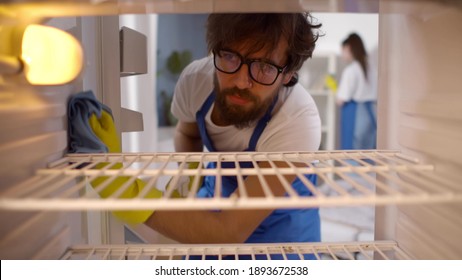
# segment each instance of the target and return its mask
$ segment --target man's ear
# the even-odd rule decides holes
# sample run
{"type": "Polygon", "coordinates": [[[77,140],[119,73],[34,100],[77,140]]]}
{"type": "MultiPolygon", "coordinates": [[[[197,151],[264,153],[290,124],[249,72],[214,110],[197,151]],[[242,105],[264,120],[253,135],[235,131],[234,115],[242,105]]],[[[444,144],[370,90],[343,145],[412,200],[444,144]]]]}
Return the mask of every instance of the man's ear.
{"type": "Polygon", "coordinates": [[[284,76],[283,81],[283,85],[289,87],[294,86],[298,81],[298,73],[294,72],[290,72],[285,75],[284,76]]]}
{"type": "Polygon", "coordinates": [[[290,81],[295,73],[296,72],[287,72],[289,73],[285,73],[283,77],[283,84],[285,85],[290,82],[290,81]]]}

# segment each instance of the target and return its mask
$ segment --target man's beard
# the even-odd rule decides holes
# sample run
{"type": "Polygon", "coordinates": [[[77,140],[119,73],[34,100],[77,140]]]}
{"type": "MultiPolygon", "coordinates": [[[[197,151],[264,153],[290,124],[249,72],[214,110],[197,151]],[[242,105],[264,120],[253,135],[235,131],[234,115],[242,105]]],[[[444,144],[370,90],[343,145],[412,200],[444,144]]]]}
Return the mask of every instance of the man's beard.
{"type": "Polygon", "coordinates": [[[219,116],[222,121],[229,125],[234,125],[236,128],[241,129],[250,127],[253,123],[263,117],[264,115],[270,107],[274,99],[275,94],[278,92],[279,88],[267,99],[262,101],[257,97],[251,94],[249,90],[245,89],[240,89],[236,87],[221,90],[215,77],[214,82],[216,95],[215,104],[219,116]],[[233,104],[228,104],[226,96],[235,95],[241,98],[248,100],[251,104],[250,108],[233,104]]]}

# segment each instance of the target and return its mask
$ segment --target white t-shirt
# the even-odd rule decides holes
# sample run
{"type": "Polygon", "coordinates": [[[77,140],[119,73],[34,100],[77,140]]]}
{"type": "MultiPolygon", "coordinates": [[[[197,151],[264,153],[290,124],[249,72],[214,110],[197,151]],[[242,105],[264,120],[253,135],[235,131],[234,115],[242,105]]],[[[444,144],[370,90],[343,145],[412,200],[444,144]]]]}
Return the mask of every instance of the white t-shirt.
{"type": "Polygon", "coordinates": [[[360,64],[358,61],[352,61],[344,70],[342,74],[339,87],[337,93],[337,99],[347,102],[351,100],[358,102],[375,101],[377,98],[377,74],[373,67],[369,64],[368,71],[368,76],[367,81],[360,64]]]}
{"type": "MultiPolygon", "coordinates": [[[[317,108],[313,99],[301,85],[297,84],[293,88],[281,87],[278,100],[272,112],[272,118],[261,135],[256,146],[256,151],[264,152],[303,151],[315,151],[319,148],[321,137],[321,123],[317,108]]],[[[171,110],[173,115],[181,121],[189,123],[196,122],[196,115],[213,89],[213,76],[215,70],[211,56],[195,61],[186,67],[182,73],[175,89],[171,110]]],[[[232,125],[228,126],[217,126],[211,120],[212,105],[205,118],[207,131],[217,151],[243,151],[248,148],[249,141],[255,127],[239,129],[232,125]]]]}

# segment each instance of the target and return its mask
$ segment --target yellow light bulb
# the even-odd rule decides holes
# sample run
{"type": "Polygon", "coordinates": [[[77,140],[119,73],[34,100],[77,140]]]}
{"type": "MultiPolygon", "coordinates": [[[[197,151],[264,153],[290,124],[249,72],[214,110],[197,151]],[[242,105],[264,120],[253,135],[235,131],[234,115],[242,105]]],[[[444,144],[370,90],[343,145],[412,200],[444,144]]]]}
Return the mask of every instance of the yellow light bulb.
{"type": "Polygon", "coordinates": [[[24,70],[26,78],[31,84],[38,85],[55,85],[68,83],[74,80],[80,73],[82,69],[83,52],[79,42],[71,35],[59,29],[51,27],[33,24],[28,26],[25,30],[22,41],[22,49],[21,58],[24,64],[24,70]]]}

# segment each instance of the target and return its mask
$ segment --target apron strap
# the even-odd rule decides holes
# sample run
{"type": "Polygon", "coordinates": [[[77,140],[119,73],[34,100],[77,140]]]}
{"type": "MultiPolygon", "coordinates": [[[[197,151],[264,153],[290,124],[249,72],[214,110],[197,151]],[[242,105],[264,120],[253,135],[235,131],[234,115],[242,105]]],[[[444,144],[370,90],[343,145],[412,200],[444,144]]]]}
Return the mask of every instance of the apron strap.
{"type": "Polygon", "coordinates": [[[200,109],[196,114],[196,120],[198,124],[200,134],[203,142],[207,149],[211,152],[215,152],[216,150],[207,132],[206,126],[205,119],[207,113],[211,107],[215,99],[215,91],[213,90],[208,97],[200,109]]]}
{"type": "Polygon", "coordinates": [[[245,151],[254,151],[256,150],[256,146],[260,137],[267,125],[271,119],[272,115],[272,112],[276,103],[278,99],[278,95],[277,94],[274,98],[272,103],[270,107],[265,114],[259,121],[250,139],[248,147],[245,151]]]}

